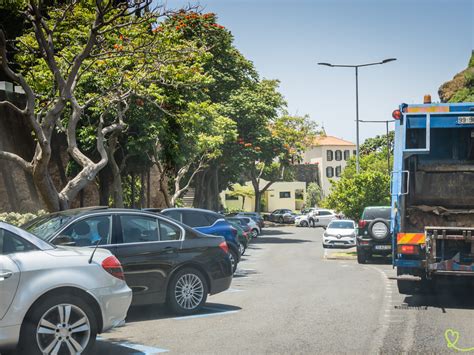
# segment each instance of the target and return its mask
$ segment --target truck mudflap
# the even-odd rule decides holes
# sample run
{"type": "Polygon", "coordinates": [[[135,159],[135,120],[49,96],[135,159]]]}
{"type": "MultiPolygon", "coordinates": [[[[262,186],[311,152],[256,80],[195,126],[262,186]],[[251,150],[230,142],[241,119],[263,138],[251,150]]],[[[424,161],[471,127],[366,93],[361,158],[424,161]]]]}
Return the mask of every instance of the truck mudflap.
{"type": "Polygon", "coordinates": [[[426,243],[426,270],[428,274],[452,275],[465,276],[474,276],[474,228],[462,227],[425,227],[426,243]]]}

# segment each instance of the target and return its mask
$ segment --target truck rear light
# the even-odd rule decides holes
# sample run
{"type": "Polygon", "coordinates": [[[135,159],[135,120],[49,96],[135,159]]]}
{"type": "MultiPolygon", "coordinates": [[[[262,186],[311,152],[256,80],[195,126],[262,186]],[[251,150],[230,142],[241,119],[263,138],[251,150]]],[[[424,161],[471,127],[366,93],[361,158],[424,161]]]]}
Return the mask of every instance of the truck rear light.
{"type": "Polygon", "coordinates": [[[369,241],[364,241],[362,240],[358,243],[361,245],[369,245],[369,241]]]}
{"type": "Polygon", "coordinates": [[[419,246],[417,245],[398,245],[397,249],[399,254],[410,255],[414,255],[419,254],[419,246]]]}
{"type": "Polygon", "coordinates": [[[219,244],[219,248],[221,248],[227,255],[229,252],[229,251],[227,243],[224,241],[219,244]]]}
{"type": "Polygon", "coordinates": [[[115,277],[121,280],[125,280],[123,269],[119,260],[114,256],[110,256],[103,260],[102,265],[103,269],[110,274],[115,277]]]}
{"type": "Polygon", "coordinates": [[[402,118],[402,114],[401,111],[397,109],[398,110],[394,110],[392,113],[392,115],[393,119],[398,120],[400,120],[402,118]]]}
{"type": "Polygon", "coordinates": [[[366,227],[368,223],[366,220],[360,220],[358,223],[358,227],[362,229],[366,227]]]}

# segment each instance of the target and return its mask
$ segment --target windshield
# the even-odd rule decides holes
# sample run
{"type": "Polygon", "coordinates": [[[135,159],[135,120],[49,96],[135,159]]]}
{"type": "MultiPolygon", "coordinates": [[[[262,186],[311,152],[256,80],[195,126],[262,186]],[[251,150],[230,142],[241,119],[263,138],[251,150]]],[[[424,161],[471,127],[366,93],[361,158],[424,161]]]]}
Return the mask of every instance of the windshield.
{"type": "Polygon", "coordinates": [[[49,215],[42,217],[37,218],[26,224],[22,226],[22,228],[43,240],[50,240],[53,235],[74,217],[70,215],[57,214],[49,215]]]}
{"type": "Polygon", "coordinates": [[[350,221],[334,221],[329,224],[328,228],[339,229],[353,229],[354,227],[354,222],[350,221]]]}

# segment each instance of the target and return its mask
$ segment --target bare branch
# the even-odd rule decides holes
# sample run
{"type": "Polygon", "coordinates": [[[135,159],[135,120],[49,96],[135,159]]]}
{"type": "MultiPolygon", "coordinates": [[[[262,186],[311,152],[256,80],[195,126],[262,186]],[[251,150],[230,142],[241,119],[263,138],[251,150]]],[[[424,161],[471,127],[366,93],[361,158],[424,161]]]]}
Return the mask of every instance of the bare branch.
{"type": "Polygon", "coordinates": [[[24,159],[18,155],[13,153],[2,151],[0,151],[0,159],[2,159],[10,161],[15,163],[22,168],[25,172],[32,173],[33,167],[32,162],[28,162],[24,159]]]}

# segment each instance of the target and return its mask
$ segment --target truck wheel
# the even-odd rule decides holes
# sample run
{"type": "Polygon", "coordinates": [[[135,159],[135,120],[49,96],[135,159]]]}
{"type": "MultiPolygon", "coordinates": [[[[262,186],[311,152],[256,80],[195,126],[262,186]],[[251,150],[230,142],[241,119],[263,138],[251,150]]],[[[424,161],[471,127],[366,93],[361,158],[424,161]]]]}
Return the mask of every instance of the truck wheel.
{"type": "Polygon", "coordinates": [[[357,251],[357,260],[359,264],[365,264],[367,260],[367,255],[364,250],[358,248],[357,251]]]}

